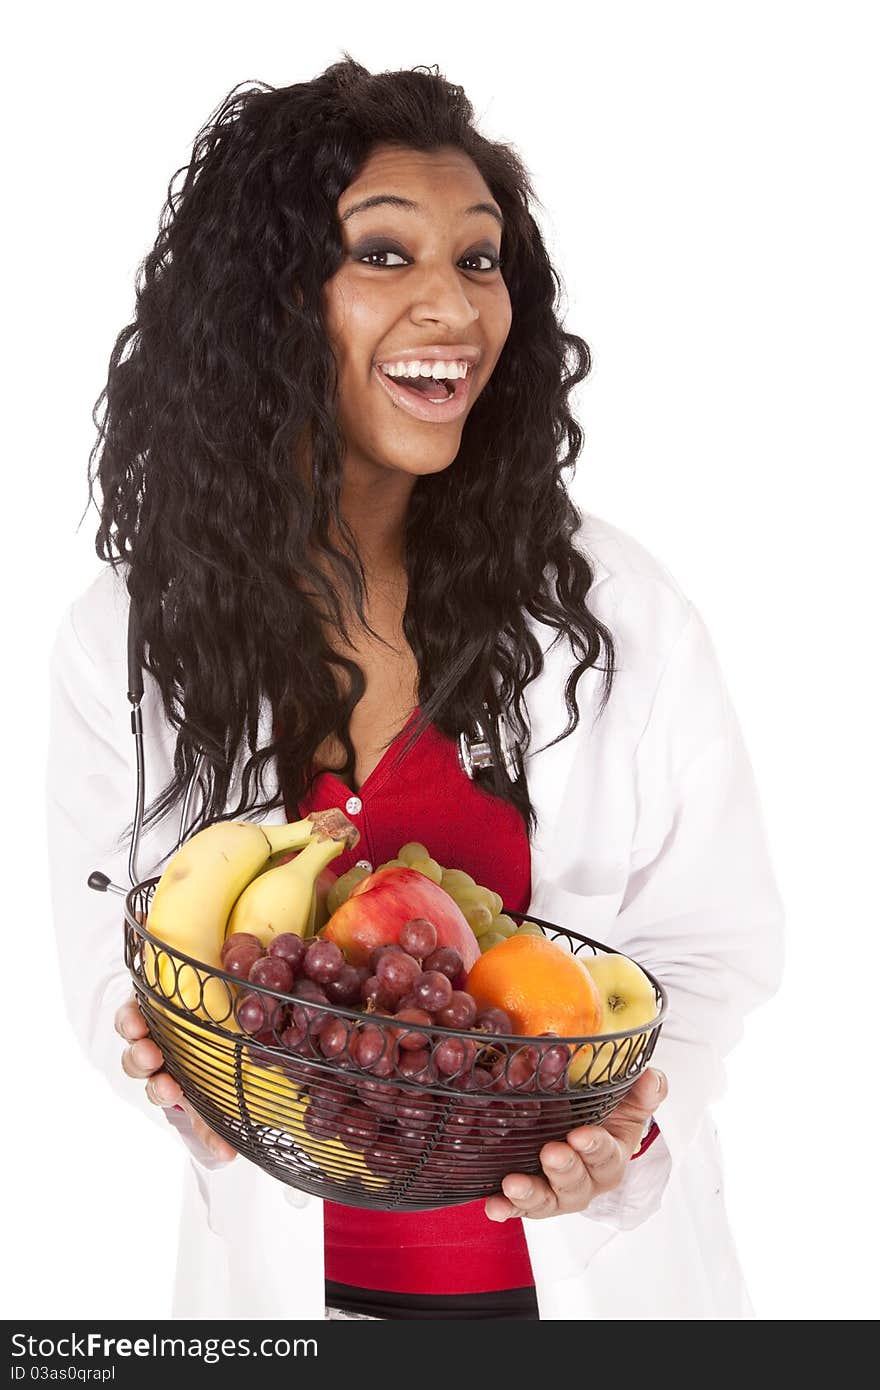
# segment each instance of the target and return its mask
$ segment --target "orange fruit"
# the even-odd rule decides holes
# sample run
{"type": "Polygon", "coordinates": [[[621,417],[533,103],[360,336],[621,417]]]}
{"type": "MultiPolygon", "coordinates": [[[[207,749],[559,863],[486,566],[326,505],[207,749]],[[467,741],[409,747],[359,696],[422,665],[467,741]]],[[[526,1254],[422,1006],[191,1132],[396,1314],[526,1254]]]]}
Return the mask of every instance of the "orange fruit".
{"type": "Polygon", "coordinates": [[[603,1018],[603,999],[587,968],[566,949],[545,938],[531,935],[516,935],[494,945],[478,958],[468,975],[465,987],[481,1008],[499,1007],[509,1015],[516,1033],[529,1036],[550,1032],[563,1036],[582,1036],[598,1034],[603,1018]]]}

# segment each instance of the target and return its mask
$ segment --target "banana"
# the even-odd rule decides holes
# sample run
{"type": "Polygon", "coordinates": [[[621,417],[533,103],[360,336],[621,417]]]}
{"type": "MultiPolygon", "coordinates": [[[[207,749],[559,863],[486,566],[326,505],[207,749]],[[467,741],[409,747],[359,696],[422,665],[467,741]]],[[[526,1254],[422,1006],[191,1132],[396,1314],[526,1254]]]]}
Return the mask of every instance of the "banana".
{"type": "MultiPolygon", "coordinates": [[[[212,968],[218,967],[227,925],[234,904],[271,855],[305,846],[314,835],[324,835],[329,816],[332,825],[340,811],[313,813],[297,822],[266,826],[244,821],[228,821],[211,824],[186,841],[171,859],[155,888],[148,914],[147,931],[174,951],[188,955],[212,968]]],[[[221,1022],[230,1010],[229,992],[224,982],[210,977],[204,983],[192,966],[180,965],[175,976],[175,963],[167,953],[157,953],[150,943],[145,943],[145,970],[149,983],[160,986],[164,994],[201,1016],[221,1022]]]]}
{"type": "Polygon", "coordinates": [[[316,907],[316,882],[320,873],[335,857],[358,843],[360,836],[356,827],[337,808],[315,815],[317,823],[311,841],[293,859],[256,876],[244,889],[232,908],[228,921],[226,936],[239,931],[253,933],[266,947],[277,934],[288,933],[305,936],[314,928],[316,907]]]}

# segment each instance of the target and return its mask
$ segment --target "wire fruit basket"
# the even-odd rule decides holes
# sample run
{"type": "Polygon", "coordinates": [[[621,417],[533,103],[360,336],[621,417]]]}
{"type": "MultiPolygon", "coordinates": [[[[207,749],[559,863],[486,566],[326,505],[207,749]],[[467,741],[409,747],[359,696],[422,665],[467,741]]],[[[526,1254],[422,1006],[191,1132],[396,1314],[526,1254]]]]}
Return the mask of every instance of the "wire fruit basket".
{"type": "MultiPolygon", "coordinates": [[[[433,1025],[405,1026],[382,1014],[314,1002],[246,981],[169,948],[148,932],[150,904],[158,877],[136,885],[125,897],[125,958],[145,1020],[172,1076],[198,1114],[238,1152],[278,1180],[321,1198],[377,1210],[418,1211],[472,1202],[499,1191],[501,1179],[510,1172],[540,1173],[540,1148],[578,1126],[604,1121],[649,1062],[666,1012],[666,994],[657,980],[641,966],[655,992],[657,1012],[649,1024],[599,1037],[537,1037],[477,1033],[433,1025]],[[244,993],[262,999],[267,1026],[255,1035],[240,1029],[237,1008],[244,993]],[[331,1017],[341,1021],[331,1057],[318,1039],[331,1017]],[[448,1057],[458,1047],[462,1066],[450,1069],[448,1057]],[[447,1058],[442,1070],[434,1063],[442,1046],[447,1058]],[[577,1081],[572,1081],[573,1058],[578,1058],[577,1081]]],[[[515,922],[534,922],[546,937],[576,955],[610,952],[613,948],[531,915],[507,912],[515,922]]]]}

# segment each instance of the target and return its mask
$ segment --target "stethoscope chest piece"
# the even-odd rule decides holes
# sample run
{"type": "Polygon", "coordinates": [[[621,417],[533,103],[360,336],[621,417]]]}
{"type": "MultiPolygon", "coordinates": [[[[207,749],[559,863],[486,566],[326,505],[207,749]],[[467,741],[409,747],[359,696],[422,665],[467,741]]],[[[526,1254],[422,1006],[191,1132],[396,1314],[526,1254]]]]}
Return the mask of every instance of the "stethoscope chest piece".
{"type": "MultiPolygon", "coordinates": [[[[486,735],[485,729],[480,720],[476,720],[476,731],[473,737],[462,731],[458,738],[458,754],[460,766],[469,779],[473,780],[476,771],[492,766],[494,762],[491,746],[486,735]]],[[[498,732],[505,768],[510,779],[515,781],[521,770],[517,750],[511,740],[507,722],[503,715],[499,715],[497,721],[498,732]]],[[[484,709],[488,712],[488,707],[484,704],[484,709]]]]}

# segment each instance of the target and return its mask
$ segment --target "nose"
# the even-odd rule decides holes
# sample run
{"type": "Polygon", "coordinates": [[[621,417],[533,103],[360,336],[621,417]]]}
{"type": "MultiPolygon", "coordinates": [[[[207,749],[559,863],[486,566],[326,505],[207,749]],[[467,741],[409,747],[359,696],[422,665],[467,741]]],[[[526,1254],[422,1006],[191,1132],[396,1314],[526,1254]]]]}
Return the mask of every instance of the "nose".
{"type": "Polygon", "coordinates": [[[418,281],[410,311],[410,318],[414,323],[427,322],[444,323],[450,330],[465,329],[479,317],[479,308],[471,302],[468,283],[455,266],[438,264],[434,266],[426,266],[418,281]]]}

